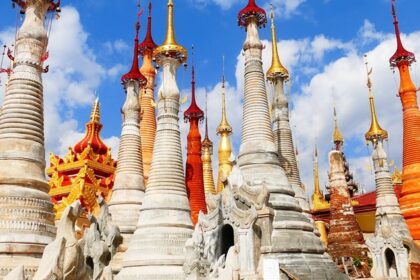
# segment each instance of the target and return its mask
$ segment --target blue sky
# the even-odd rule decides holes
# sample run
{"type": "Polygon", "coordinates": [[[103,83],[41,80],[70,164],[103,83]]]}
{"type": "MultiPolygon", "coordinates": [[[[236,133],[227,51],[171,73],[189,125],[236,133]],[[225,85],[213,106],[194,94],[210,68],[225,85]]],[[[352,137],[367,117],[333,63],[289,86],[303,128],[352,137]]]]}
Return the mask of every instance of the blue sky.
{"type": "MultiPolygon", "coordinates": [[[[377,97],[379,119],[391,136],[388,149],[390,158],[401,164],[401,105],[395,95],[398,85],[398,77],[389,70],[388,59],[396,48],[392,36],[393,28],[389,0],[273,0],[276,10],[277,37],[282,61],[292,74],[292,91],[289,97],[293,108],[291,117],[296,141],[300,151],[300,160],[303,179],[309,191],[312,187],[311,174],[313,144],[317,142],[320,148],[321,184],[326,184],[327,154],[331,147],[332,113],[332,87],[334,89],[340,125],[346,139],[345,149],[355,176],[367,189],[373,189],[373,177],[368,171],[369,153],[364,144],[363,135],[369,126],[365,79],[362,57],[365,52],[371,53],[371,63],[374,68],[374,90],[377,97]]],[[[50,59],[51,71],[44,76],[46,91],[46,149],[63,154],[66,146],[73,144],[82,134],[96,90],[99,94],[102,108],[103,135],[116,150],[121,126],[120,109],[124,100],[124,93],[119,81],[120,76],[128,70],[131,62],[137,0],[116,1],[106,0],[64,0],[62,18],[53,24],[50,42],[50,59]]],[[[240,139],[241,122],[242,72],[241,48],[246,33],[237,26],[236,14],[248,2],[244,0],[175,0],[175,25],[177,41],[189,49],[193,43],[196,50],[196,77],[200,104],[204,107],[203,101],[204,87],[209,93],[209,109],[215,113],[210,116],[212,139],[218,144],[214,131],[219,120],[220,86],[222,55],[226,57],[226,76],[229,84],[228,88],[229,116],[235,131],[233,139],[237,150],[240,139]]],[[[402,32],[408,35],[406,47],[420,56],[420,25],[417,12],[420,8],[420,2],[413,0],[397,0],[397,6],[402,32]]],[[[0,44],[12,42],[17,10],[12,9],[9,1],[0,1],[0,44]]],[[[166,0],[153,0],[153,37],[158,44],[163,41],[166,25],[166,0]]],[[[260,35],[267,47],[264,56],[265,67],[269,67],[271,47],[270,28],[261,29],[260,35]]],[[[191,69],[178,71],[178,84],[184,95],[188,94],[191,69]]],[[[144,36],[147,10],[144,12],[140,38],[144,36]]],[[[412,67],[415,82],[418,75],[416,66],[412,67]]],[[[260,0],[259,5],[267,8],[269,2],[260,0]]],[[[142,6],[147,7],[147,1],[142,0],[142,6]]],[[[3,85],[6,79],[2,76],[3,85]]]]}

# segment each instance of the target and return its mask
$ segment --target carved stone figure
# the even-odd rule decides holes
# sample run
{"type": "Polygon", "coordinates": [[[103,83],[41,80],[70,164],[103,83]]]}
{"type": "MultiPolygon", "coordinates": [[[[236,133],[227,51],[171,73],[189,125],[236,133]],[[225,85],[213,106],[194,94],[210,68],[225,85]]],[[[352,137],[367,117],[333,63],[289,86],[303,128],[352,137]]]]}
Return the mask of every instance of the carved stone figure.
{"type": "Polygon", "coordinates": [[[65,209],[63,213],[57,229],[57,236],[55,240],[46,247],[37,272],[34,277],[34,280],[65,279],[68,280],[87,279],[86,280],[92,279],[91,275],[91,271],[89,267],[85,262],[85,258],[83,256],[83,249],[76,237],[75,227],[75,223],[81,212],[81,206],[80,201],[76,201],[65,209]]]}
{"type": "Polygon", "coordinates": [[[109,264],[113,256],[115,255],[117,247],[122,243],[122,239],[119,228],[111,223],[111,217],[107,206],[102,196],[98,196],[98,204],[101,206],[97,220],[90,212],[88,217],[91,224],[89,228],[85,232],[83,240],[84,246],[84,254],[86,261],[93,269],[93,279],[100,279],[105,269],[109,264]]]}

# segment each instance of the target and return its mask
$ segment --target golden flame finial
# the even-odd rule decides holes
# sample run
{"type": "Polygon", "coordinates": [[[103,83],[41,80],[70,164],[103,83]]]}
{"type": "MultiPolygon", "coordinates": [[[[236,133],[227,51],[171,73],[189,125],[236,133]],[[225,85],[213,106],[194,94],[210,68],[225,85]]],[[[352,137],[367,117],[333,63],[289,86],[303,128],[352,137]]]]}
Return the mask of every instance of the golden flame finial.
{"type": "Polygon", "coordinates": [[[272,64],[268,71],[267,72],[267,79],[273,82],[274,82],[278,79],[282,79],[287,81],[290,78],[288,70],[281,64],[278,52],[276,35],[276,31],[274,21],[274,9],[272,4],[270,4],[271,10],[271,15],[270,13],[271,21],[272,45],[272,64]]]}
{"type": "Polygon", "coordinates": [[[97,97],[94,102],[92,110],[90,117],[90,121],[92,122],[99,123],[100,121],[100,112],[99,97],[97,97]]]}
{"type": "Polygon", "coordinates": [[[344,139],[342,134],[339,128],[338,123],[337,115],[336,110],[335,101],[334,104],[334,128],[333,137],[333,141],[336,146],[336,149],[339,150],[344,142],[344,139]]]}
{"type": "Polygon", "coordinates": [[[370,78],[373,70],[371,67],[369,70],[368,60],[367,62],[367,57],[365,54],[365,62],[367,74],[367,83],[369,99],[371,115],[371,125],[369,130],[365,135],[365,139],[368,141],[376,142],[380,139],[383,140],[388,139],[388,132],[385,130],[381,128],[377,119],[374,101],[374,98],[372,92],[372,85],[371,78],[370,78]]]}
{"type": "Polygon", "coordinates": [[[225,84],[224,65],[224,55],[223,58],[223,65],[222,84],[222,118],[220,123],[217,129],[217,133],[220,134],[224,132],[226,132],[229,134],[233,133],[232,132],[232,128],[229,123],[227,119],[226,109],[225,92],[225,84]]]}
{"type": "Polygon", "coordinates": [[[159,56],[171,57],[177,59],[180,63],[184,63],[187,59],[187,52],[185,48],[177,43],[175,37],[174,25],[173,18],[173,11],[174,7],[173,0],[168,0],[168,5],[167,25],[166,36],[165,40],[162,45],[155,49],[154,54],[159,63],[159,56]]]}
{"type": "Polygon", "coordinates": [[[313,168],[314,186],[314,194],[319,196],[320,194],[322,197],[322,193],[320,187],[319,176],[318,157],[318,151],[317,146],[315,143],[314,152],[313,168]]]}

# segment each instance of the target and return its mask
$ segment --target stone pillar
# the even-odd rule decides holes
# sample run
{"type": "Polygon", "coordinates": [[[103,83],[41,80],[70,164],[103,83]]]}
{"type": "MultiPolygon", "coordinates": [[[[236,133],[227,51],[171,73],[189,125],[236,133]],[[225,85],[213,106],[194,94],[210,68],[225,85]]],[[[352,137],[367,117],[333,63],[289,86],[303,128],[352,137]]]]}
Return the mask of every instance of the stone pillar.
{"type": "Polygon", "coordinates": [[[45,158],[44,141],[43,88],[42,79],[43,65],[42,58],[45,54],[48,42],[47,32],[44,28],[44,22],[47,11],[56,4],[48,0],[38,0],[36,1],[26,1],[25,18],[23,23],[16,36],[15,57],[0,114],[0,278],[5,275],[15,266],[22,263],[25,267],[25,274],[33,274],[46,245],[54,240],[56,231],[50,198],[48,194],[49,188],[45,176],[45,158]]]}

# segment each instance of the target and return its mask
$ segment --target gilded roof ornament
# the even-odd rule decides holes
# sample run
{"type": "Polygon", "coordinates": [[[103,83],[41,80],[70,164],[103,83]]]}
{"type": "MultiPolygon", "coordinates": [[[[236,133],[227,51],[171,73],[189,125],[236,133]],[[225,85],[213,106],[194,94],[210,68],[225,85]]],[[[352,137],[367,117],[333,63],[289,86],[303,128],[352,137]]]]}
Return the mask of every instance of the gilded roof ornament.
{"type": "Polygon", "coordinates": [[[338,145],[342,145],[344,143],[344,139],[342,134],[339,128],[338,123],[336,110],[335,103],[334,106],[334,126],[333,137],[333,141],[336,145],[338,148],[338,145]]]}
{"type": "Polygon", "coordinates": [[[231,126],[228,121],[227,116],[226,109],[225,90],[225,78],[223,73],[222,78],[222,118],[220,123],[217,129],[217,134],[227,133],[229,135],[231,134],[233,130],[231,126]]]}
{"type": "Polygon", "coordinates": [[[161,45],[154,50],[154,55],[159,63],[159,57],[162,56],[167,57],[171,57],[177,59],[179,63],[185,63],[187,59],[187,50],[176,42],[175,35],[173,19],[173,9],[174,7],[173,0],[168,0],[168,5],[167,25],[166,36],[165,40],[162,45],[161,45]]]}
{"type": "Polygon", "coordinates": [[[269,81],[274,82],[278,79],[286,80],[286,82],[290,78],[288,70],[283,66],[281,62],[279,57],[277,45],[276,32],[274,20],[274,11],[273,6],[274,5],[270,4],[271,10],[270,16],[271,20],[271,24],[272,46],[272,62],[271,66],[267,72],[267,78],[269,81]]]}
{"type": "Polygon", "coordinates": [[[375,141],[388,139],[388,133],[386,130],[382,129],[378,121],[375,108],[374,99],[372,91],[372,87],[371,76],[373,69],[371,68],[369,69],[368,63],[365,55],[366,62],[365,62],[367,73],[367,83],[369,99],[371,115],[371,125],[369,130],[365,135],[365,139],[368,141],[377,142],[375,141]]]}

